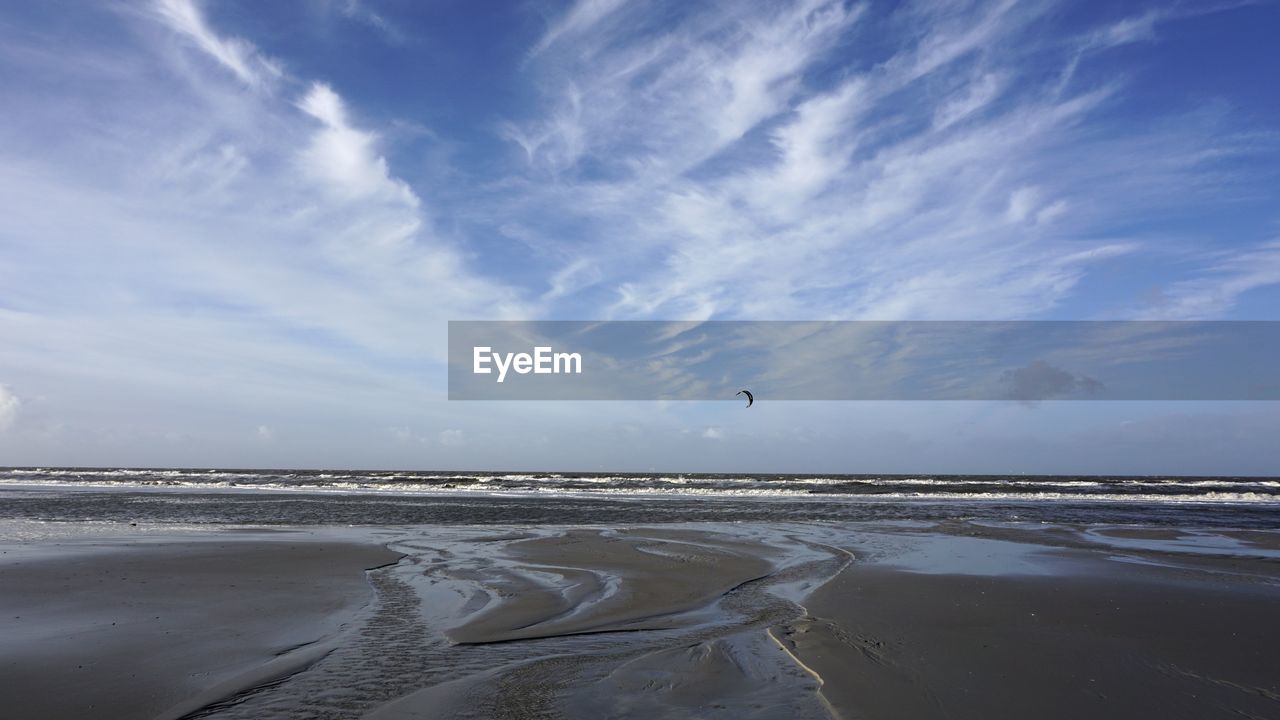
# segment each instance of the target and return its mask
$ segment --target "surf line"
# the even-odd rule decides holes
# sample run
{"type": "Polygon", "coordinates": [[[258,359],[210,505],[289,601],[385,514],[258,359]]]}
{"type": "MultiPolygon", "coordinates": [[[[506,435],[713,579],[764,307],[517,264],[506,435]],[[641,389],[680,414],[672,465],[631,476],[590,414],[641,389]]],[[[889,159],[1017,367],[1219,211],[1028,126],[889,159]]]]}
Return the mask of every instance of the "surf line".
{"type": "Polygon", "coordinates": [[[509,370],[513,370],[518,374],[582,374],[582,359],[580,353],[555,352],[551,346],[536,346],[531,353],[508,353],[494,352],[490,346],[474,346],[473,351],[473,374],[491,374],[496,366],[498,384],[503,382],[509,370]]]}

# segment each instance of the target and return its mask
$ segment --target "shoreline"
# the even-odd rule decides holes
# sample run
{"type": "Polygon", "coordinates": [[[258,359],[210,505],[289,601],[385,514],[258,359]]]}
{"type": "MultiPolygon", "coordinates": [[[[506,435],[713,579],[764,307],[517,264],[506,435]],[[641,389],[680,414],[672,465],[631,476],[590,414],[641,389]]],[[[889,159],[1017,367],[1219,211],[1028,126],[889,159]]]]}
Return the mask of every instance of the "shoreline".
{"type": "MultiPolygon", "coordinates": [[[[174,494],[315,496],[319,497],[456,498],[462,499],[501,498],[514,500],[567,499],[600,500],[696,499],[702,501],[726,501],[761,500],[843,502],[932,502],[945,503],[968,502],[1048,503],[1061,502],[1130,504],[1280,507],[1280,495],[1274,492],[1277,482],[1270,475],[1222,484],[1226,486],[1257,485],[1242,492],[1208,491],[1200,495],[1183,496],[1157,493],[1055,492],[1006,490],[977,492],[907,491],[826,492],[794,488],[769,488],[745,490],[700,488],[666,488],[614,490],[602,489],[562,489],[554,490],[430,487],[418,489],[388,485],[366,484],[347,487],[325,485],[181,483],[138,483],[126,481],[0,480],[0,490],[138,494],[174,494]]],[[[1113,485],[1124,487],[1122,478],[1113,485]]]]}

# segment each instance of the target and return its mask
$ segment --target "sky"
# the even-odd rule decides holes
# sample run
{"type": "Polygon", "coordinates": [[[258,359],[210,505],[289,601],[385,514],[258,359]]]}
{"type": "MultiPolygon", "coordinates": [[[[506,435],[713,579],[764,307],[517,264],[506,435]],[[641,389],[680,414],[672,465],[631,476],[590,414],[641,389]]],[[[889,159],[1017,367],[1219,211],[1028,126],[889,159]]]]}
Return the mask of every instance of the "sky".
{"type": "Polygon", "coordinates": [[[446,399],[446,322],[477,319],[664,320],[1280,320],[1280,88],[1277,2],[908,2],[426,2],[364,0],[51,2],[0,7],[0,465],[65,465],[921,473],[1280,474],[1280,407],[1270,402],[773,402],[565,402],[451,402],[446,399]]]}

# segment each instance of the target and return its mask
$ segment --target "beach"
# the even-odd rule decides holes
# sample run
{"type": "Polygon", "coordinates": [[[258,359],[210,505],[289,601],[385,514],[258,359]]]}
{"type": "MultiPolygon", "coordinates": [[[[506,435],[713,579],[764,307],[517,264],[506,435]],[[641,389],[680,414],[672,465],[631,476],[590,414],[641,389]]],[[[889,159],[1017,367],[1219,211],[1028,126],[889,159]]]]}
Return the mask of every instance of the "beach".
{"type": "Polygon", "coordinates": [[[0,572],[4,640],[0,642],[0,694],[9,717],[95,717],[106,718],[181,717],[238,688],[272,682],[293,673],[329,651],[351,616],[372,600],[373,592],[362,572],[396,560],[400,556],[376,545],[267,539],[260,533],[196,539],[153,535],[129,541],[117,537],[6,550],[0,572]]]}
{"type": "Polygon", "coordinates": [[[729,1],[126,0],[47,2],[0,1],[0,703],[1,720],[1280,720],[1280,131],[1280,1],[757,0],[729,1]]]}
{"type": "Polygon", "coordinates": [[[261,528],[7,520],[0,562],[0,698],[12,718],[452,718],[681,718],[1277,717],[1280,706],[1280,532],[1264,530],[956,521],[670,523],[653,525],[451,525],[261,528]]]}

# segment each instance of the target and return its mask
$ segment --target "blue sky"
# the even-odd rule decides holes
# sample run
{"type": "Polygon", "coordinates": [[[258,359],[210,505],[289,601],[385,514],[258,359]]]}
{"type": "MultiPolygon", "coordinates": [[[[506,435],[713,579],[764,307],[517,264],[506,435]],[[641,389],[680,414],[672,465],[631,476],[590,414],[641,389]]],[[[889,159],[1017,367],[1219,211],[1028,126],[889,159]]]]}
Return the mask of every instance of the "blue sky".
{"type": "Polygon", "coordinates": [[[78,464],[783,471],[1276,473],[1280,411],[1269,403],[767,403],[744,413],[737,403],[450,403],[445,400],[445,323],[451,319],[1280,319],[1280,231],[1277,226],[1280,6],[1274,3],[935,2],[625,3],[614,0],[512,3],[325,1],[272,3],[159,1],[12,3],[0,10],[0,423],[0,464],[78,464]]]}

